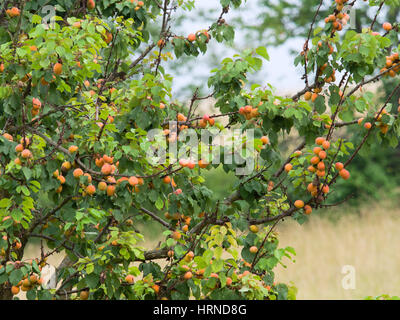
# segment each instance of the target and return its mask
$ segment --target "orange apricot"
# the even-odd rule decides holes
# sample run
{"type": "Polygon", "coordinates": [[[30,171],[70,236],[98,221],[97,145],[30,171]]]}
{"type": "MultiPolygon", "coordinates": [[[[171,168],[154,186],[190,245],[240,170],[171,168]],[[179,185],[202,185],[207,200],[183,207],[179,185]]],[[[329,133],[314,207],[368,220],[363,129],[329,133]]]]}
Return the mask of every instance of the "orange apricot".
{"type": "Polygon", "coordinates": [[[293,166],[293,165],[289,163],[287,164],[286,164],[284,168],[286,172],[290,172],[292,170],[293,166]]]}
{"type": "Polygon", "coordinates": [[[73,173],[74,178],[78,178],[84,174],[82,169],[78,168],[74,170],[73,173]]]}
{"type": "Polygon", "coordinates": [[[345,180],[346,180],[350,178],[350,174],[349,171],[345,170],[347,169],[343,169],[339,171],[339,175],[345,180]]]}
{"type": "Polygon", "coordinates": [[[338,161],[335,165],[336,170],[340,171],[340,169],[341,171],[344,167],[343,163],[339,162],[338,161]]]}
{"type": "Polygon", "coordinates": [[[62,73],[62,64],[60,63],[56,63],[53,68],[53,70],[54,74],[59,75],[62,73]]]}
{"type": "Polygon", "coordinates": [[[297,208],[303,208],[304,206],[304,201],[300,200],[296,200],[294,203],[294,206],[297,208]]]}
{"type": "Polygon", "coordinates": [[[85,190],[87,194],[92,195],[95,193],[96,189],[94,185],[91,184],[87,186],[85,190]]]}

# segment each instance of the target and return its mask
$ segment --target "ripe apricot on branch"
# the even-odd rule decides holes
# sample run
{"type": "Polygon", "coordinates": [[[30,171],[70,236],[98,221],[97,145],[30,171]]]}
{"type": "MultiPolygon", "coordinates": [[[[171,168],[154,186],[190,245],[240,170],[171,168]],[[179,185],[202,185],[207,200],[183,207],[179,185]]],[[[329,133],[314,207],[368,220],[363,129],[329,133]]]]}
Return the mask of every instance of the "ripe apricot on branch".
{"type": "Polygon", "coordinates": [[[199,167],[201,168],[205,168],[209,165],[208,164],[205,160],[201,159],[198,161],[198,163],[199,167]]]}
{"type": "Polygon", "coordinates": [[[345,180],[346,180],[350,178],[350,174],[349,171],[345,170],[347,169],[343,169],[339,171],[339,175],[345,180]]]}
{"type": "Polygon", "coordinates": [[[294,203],[294,206],[297,208],[303,208],[304,206],[304,201],[300,200],[296,200],[294,203]]]}
{"type": "Polygon", "coordinates": [[[318,147],[316,147],[313,149],[313,153],[317,155],[322,151],[322,148],[318,147]]]}
{"type": "Polygon", "coordinates": [[[324,162],[320,161],[322,162],[319,162],[317,166],[318,170],[323,171],[321,170],[325,170],[325,166],[324,162]]]}
{"type": "Polygon", "coordinates": [[[24,149],[24,148],[22,144],[18,144],[15,148],[15,151],[18,153],[22,152],[24,149]]]}
{"type": "Polygon", "coordinates": [[[326,159],[327,155],[327,153],[326,152],[322,150],[322,152],[321,150],[318,154],[318,157],[322,160],[326,159]]]}
{"type": "Polygon", "coordinates": [[[289,163],[284,166],[286,167],[284,167],[286,172],[290,172],[292,170],[293,166],[293,165],[289,163]]]}
{"type": "Polygon", "coordinates": [[[175,240],[179,240],[181,237],[181,233],[177,231],[174,231],[172,234],[172,238],[175,240]]]}
{"type": "Polygon", "coordinates": [[[338,161],[335,165],[335,168],[339,171],[343,169],[344,167],[343,163],[339,162],[338,161]]]}
{"type": "Polygon", "coordinates": [[[22,158],[26,159],[31,158],[32,158],[32,154],[30,150],[26,149],[24,149],[21,153],[22,158]]]}
{"type": "Polygon", "coordinates": [[[111,174],[112,170],[112,168],[110,164],[106,163],[102,166],[101,170],[102,174],[107,175],[111,174]]]}
{"type": "Polygon", "coordinates": [[[128,183],[132,186],[135,186],[139,184],[139,181],[137,177],[133,176],[128,179],[128,183]]]}
{"type": "Polygon", "coordinates": [[[9,133],[4,133],[2,136],[8,140],[11,141],[13,141],[13,139],[12,135],[8,134],[9,133]]]}
{"type": "Polygon", "coordinates": [[[61,168],[63,171],[67,171],[71,169],[71,163],[69,161],[65,161],[62,165],[61,168]]]}
{"type": "Polygon", "coordinates": [[[88,185],[85,190],[87,194],[92,195],[94,194],[96,190],[95,186],[91,185],[88,185]]]}
{"type": "Polygon", "coordinates": [[[249,248],[249,251],[254,254],[255,253],[259,250],[258,249],[256,246],[253,246],[249,248]]]}
{"type": "Polygon", "coordinates": [[[73,176],[76,178],[78,178],[84,174],[82,169],[78,168],[73,171],[73,176]]]}
{"type": "Polygon", "coordinates": [[[88,300],[89,296],[89,291],[87,290],[83,290],[85,291],[81,291],[80,295],[80,299],[83,300],[88,300]]]}
{"type": "Polygon", "coordinates": [[[309,100],[312,98],[312,92],[309,91],[304,94],[304,99],[308,101],[309,100]]]}
{"type": "Polygon", "coordinates": [[[107,188],[106,192],[109,197],[110,195],[110,197],[114,195],[115,191],[115,186],[113,185],[108,185],[107,188]]]}
{"type": "Polygon", "coordinates": [[[68,149],[70,153],[75,153],[78,149],[78,147],[74,145],[73,145],[68,148],[68,149]]]}
{"type": "Polygon", "coordinates": [[[134,283],[134,279],[133,275],[128,275],[125,277],[125,281],[130,284],[133,284],[134,283]]]}
{"type": "Polygon", "coordinates": [[[163,182],[166,184],[170,184],[171,183],[171,179],[170,176],[167,176],[163,178],[163,182]]]}
{"type": "Polygon", "coordinates": [[[322,146],[325,150],[329,149],[330,145],[330,142],[326,140],[326,142],[325,140],[322,144],[322,146]]]}
{"type": "Polygon", "coordinates": [[[87,3],[87,8],[91,10],[93,10],[95,7],[95,1],[93,0],[88,0],[87,3]]]}
{"type": "Polygon", "coordinates": [[[269,138],[267,136],[263,136],[262,138],[261,136],[261,140],[263,144],[264,145],[269,144],[269,138]]]}
{"type": "Polygon", "coordinates": [[[60,174],[57,178],[59,182],[60,181],[61,184],[64,184],[65,182],[65,177],[61,175],[60,174]]]}
{"type": "Polygon", "coordinates": [[[326,194],[329,193],[329,186],[328,185],[324,185],[322,188],[322,192],[326,194]]]}
{"type": "Polygon", "coordinates": [[[250,225],[249,229],[250,229],[251,232],[256,233],[260,230],[259,229],[257,225],[250,225]]]}
{"type": "Polygon", "coordinates": [[[107,189],[107,183],[103,181],[100,181],[98,185],[98,189],[102,191],[108,190],[107,189]]]}
{"type": "Polygon", "coordinates": [[[93,182],[92,181],[92,178],[90,174],[88,173],[86,173],[83,175],[87,177],[89,183],[93,182]]]}
{"type": "Polygon", "coordinates": [[[192,33],[188,35],[188,41],[192,42],[196,40],[196,35],[192,33]]]}
{"type": "Polygon", "coordinates": [[[17,295],[20,291],[20,288],[17,286],[12,286],[11,289],[11,291],[13,295],[17,295]]]}
{"type": "Polygon", "coordinates": [[[54,74],[59,75],[62,73],[62,64],[60,63],[56,63],[53,68],[53,70],[54,74]]]}
{"type": "Polygon", "coordinates": [[[6,14],[10,17],[12,17],[10,18],[16,17],[20,15],[20,9],[16,8],[18,7],[13,7],[10,9],[6,10],[6,14]]]}
{"type": "Polygon", "coordinates": [[[322,145],[325,140],[326,139],[322,137],[318,137],[315,139],[315,143],[318,145],[322,145]]]}
{"type": "Polygon", "coordinates": [[[392,26],[389,22],[385,22],[384,24],[383,22],[383,28],[385,31],[389,31],[392,30],[392,26]]]}
{"type": "Polygon", "coordinates": [[[310,161],[311,163],[311,164],[315,165],[319,163],[320,162],[320,158],[316,156],[312,157],[310,161]]]}

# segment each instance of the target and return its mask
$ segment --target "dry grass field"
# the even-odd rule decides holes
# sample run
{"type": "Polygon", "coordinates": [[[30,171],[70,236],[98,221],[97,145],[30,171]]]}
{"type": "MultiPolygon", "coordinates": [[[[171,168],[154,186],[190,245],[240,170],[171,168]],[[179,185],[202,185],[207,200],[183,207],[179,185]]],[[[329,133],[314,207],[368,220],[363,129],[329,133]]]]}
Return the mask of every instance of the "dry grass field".
{"type": "Polygon", "coordinates": [[[400,210],[376,205],[363,208],[356,213],[354,207],[351,214],[345,214],[346,208],[338,208],[324,212],[324,216],[342,216],[339,220],[333,223],[329,219],[319,216],[313,216],[308,223],[300,225],[292,221],[285,221],[279,229],[281,246],[293,246],[297,253],[295,264],[288,260],[287,269],[280,266],[276,273],[277,281],[286,282],[292,281],[298,289],[298,299],[363,299],[367,296],[375,296],[383,294],[400,295],[400,253],[399,249],[400,241],[400,210]],[[355,290],[345,290],[342,286],[342,279],[346,274],[341,273],[344,265],[354,266],[356,275],[355,290]]]}

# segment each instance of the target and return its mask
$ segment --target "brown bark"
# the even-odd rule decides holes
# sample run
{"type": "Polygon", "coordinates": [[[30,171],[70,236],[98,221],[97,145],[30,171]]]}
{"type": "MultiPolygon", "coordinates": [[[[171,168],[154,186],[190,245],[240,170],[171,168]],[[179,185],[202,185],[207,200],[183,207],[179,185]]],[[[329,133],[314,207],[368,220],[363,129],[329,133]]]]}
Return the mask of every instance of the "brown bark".
{"type": "Polygon", "coordinates": [[[4,284],[0,285],[0,300],[12,300],[13,295],[12,295],[10,287],[7,285],[7,286],[4,284]]]}

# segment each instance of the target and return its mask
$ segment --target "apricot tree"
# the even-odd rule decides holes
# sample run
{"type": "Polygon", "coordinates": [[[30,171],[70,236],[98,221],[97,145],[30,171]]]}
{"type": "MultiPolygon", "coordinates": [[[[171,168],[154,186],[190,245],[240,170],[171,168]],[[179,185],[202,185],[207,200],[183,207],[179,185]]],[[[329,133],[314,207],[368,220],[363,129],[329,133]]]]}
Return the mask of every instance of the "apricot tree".
{"type": "MultiPolygon", "coordinates": [[[[28,299],[254,299],[286,299],[295,297],[295,288],[274,280],[274,267],[295,254],[293,247],[279,248],[275,226],[289,216],[301,223],[316,209],[332,206],[329,197],[338,179],[352,179],[348,167],[362,147],[374,140],[397,147],[399,132],[397,109],[389,102],[400,86],[396,86],[382,105],[374,105],[366,86],[387,76],[396,77],[400,67],[398,49],[392,40],[399,30],[397,24],[378,26],[375,21],[360,32],[345,29],[349,17],[341,11],[344,4],[353,5],[357,1],[333,0],[324,27],[314,28],[316,15],[310,26],[304,48],[294,62],[304,70],[304,89],[289,97],[278,96],[272,88],[248,83],[247,74],[260,70],[262,59],[269,60],[266,48],[261,47],[224,59],[208,80],[209,93],[201,96],[197,89],[186,104],[172,95],[173,79],[164,69],[169,60],[206,52],[210,41],[226,42],[234,38],[234,28],[226,22],[228,12],[242,5],[242,0],[221,0],[221,13],[209,27],[183,35],[174,33],[173,17],[185,10],[195,10],[194,0],[108,0],[101,1],[61,0],[39,1],[13,0],[0,5],[0,196],[0,298],[9,300],[23,290],[28,299]],[[225,171],[236,173],[250,162],[252,169],[241,176],[230,196],[213,202],[212,191],[205,186],[204,171],[219,166],[221,161],[225,171]],[[234,138],[231,148],[200,137],[205,130],[214,135],[230,129],[252,130],[253,134],[234,138]],[[57,287],[43,283],[41,272],[49,257],[57,253],[66,255],[56,271],[57,287]],[[213,97],[218,114],[199,114],[196,107],[199,101],[213,97]],[[290,132],[298,132],[301,142],[288,153],[282,151],[281,144],[290,132]],[[163,230],[154,237],[159,243],[152,248],[142,232],[155,222],[163,230]],[[26,259],[27,243],[40,240],[37,258],[26,259]],[[341,138],[340,127],[358,126],[357,134],[349,140],[341,138]],[[43,5],[53,6],[57,12],[51,24],[41,14],[43,5]],[[189,132],[201,141],[189,148],[186,138],[189,132]],[[177,157],[166,147],[173,145],[183,152],[177,157]],[[223,161],[234,153],[236,161],[223,161]],[[148,136],[158,128],[158,137],[148,136]],[[164,156],[157,156],[161,149],[165,149],[164,156]],[[200,157],[192,157],[194,149],[200,157]]],[[[370,0],[369,6],[376,7],[377,15],[385,8],[384,2],[370,0]]]]}

